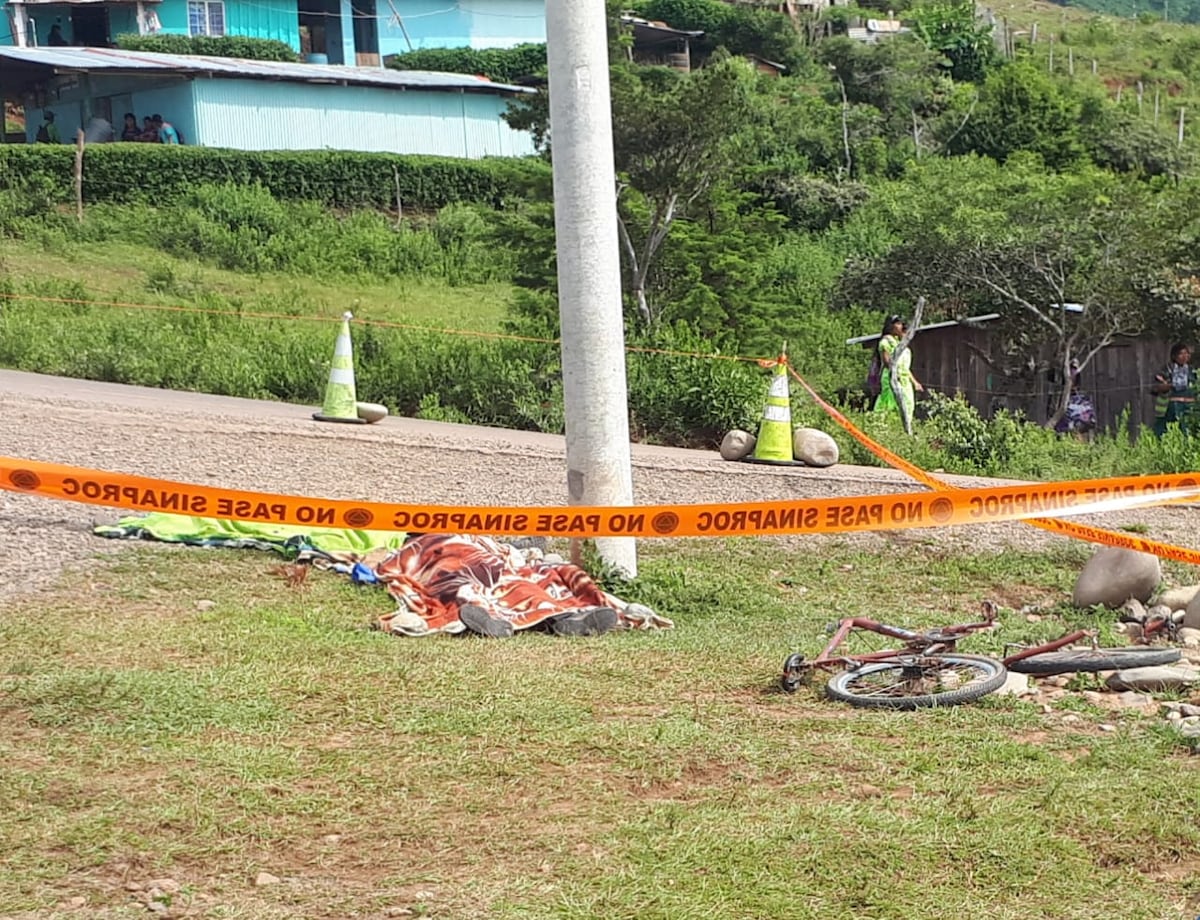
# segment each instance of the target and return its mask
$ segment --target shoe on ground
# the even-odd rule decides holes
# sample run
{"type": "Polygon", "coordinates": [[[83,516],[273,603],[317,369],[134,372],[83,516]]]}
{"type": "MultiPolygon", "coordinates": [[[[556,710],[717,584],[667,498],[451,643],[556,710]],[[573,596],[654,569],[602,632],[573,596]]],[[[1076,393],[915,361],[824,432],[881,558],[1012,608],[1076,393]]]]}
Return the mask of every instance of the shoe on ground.
{"type": "Polygon", "coordinates": [[[460,620],[469,631],[478,635],[496,638],[504,638],[513,636],[514,632],[512,625],[509,621],[491,616],[484,607],[468,604],[460,606],[459,615],[460,620]]]}
{"type": "Polygon", "coordinates": [[[599,635],[609,631],[617,625],[619,616],[616,610],[606,607],[591,607],[577,610],[555,617],[549,621],[549,629],[553,634],[563,636],[584,636],[599,635]]]}

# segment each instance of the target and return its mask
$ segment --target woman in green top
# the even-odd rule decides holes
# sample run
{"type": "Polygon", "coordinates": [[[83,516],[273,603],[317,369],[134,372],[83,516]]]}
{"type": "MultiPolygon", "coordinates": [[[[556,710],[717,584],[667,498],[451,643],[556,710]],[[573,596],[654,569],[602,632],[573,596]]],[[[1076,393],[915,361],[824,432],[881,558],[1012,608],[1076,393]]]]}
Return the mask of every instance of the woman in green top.
{"type": "Polygon", "coordinates": [[[911,348],[906,348],[894,362],[893,356],[906,329],[906,323],[898,316],[891,316],[886,321],[876,350],[881,365],[880,393],[873,411],[901,413],[891,386],[891,375],[894,370],[899,383],[905,410],[902,416],[911,422],[915,406],[915,391],[923,391],[923,387],[911,372],[911,348]]]}

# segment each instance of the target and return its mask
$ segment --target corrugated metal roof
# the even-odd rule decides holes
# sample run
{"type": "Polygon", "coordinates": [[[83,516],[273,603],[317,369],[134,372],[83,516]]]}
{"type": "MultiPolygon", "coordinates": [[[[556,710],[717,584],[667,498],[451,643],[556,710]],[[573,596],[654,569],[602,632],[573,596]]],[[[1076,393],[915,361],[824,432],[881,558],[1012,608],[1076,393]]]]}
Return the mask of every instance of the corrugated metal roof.
{"type": "Polygon", "coordinates": [[[493,82],[473,75],[418,71],[399,71],[381,68],[364,68],[335,65],[305,64],[90,48],[30,48],[0,47],[0,60],[9,60],[25,65],[43,66],[57,72],[95,72],[149,74],[156,73],[311,83],[328,83],[385,87],[397,89],[448,91],[454,90],[501,94],[523,94],[533,92],[530,88],[493,82]]]}
{"type": "MultiPolygon", "coordinates": [[[[997,312],[984,315],[970,317],[959,320],[953,320],[918,326],[917,333],[960,325],[972,326],[981,325],[1001,317],[997,312]]],[[[845,341],[847,345],[872,343],[881,338],[879,333],[850,338],[845,341]]]]}

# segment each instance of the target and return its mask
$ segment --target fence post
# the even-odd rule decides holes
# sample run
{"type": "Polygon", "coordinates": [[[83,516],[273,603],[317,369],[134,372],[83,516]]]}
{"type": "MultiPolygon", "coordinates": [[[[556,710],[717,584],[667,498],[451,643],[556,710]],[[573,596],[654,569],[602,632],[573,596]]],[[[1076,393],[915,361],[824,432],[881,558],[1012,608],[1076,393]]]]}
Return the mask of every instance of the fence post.
{"type": "Polygon", "coordinates": [[[82,128],[77,131],[74,173],[77,217],[78,221],[82,223],[84,218],[83,209],[83,193],[82,189],[84,148],[85,144],[85,134],[82,128]]]}
{"type": "Polygon", "coordinates": [[[1154,97],[1154,124],[1157,125],[1159,120],[1160,110],[1160,87],[1156,85],[1154,97]]]}
{"type": "Polygon", "coordinates": [[[1178,130],[1177,142],[1179,146],[1182,146],[1184,140],[1185,126],[1185,110],[1182,106],[1179,111],[1178,130]]]}
{"type": "Polygon", "coordinates": [[[1074,73],[1073,47],[1068,47],[1068,75],[1073,77],[1074,73]]]}
{"type": "Polygon", "coordinates": [[[1143,107],[1144,85],[1140,79],[1137,83],[1137,106],[1139,117],[1142,113],[1143,107]]]}

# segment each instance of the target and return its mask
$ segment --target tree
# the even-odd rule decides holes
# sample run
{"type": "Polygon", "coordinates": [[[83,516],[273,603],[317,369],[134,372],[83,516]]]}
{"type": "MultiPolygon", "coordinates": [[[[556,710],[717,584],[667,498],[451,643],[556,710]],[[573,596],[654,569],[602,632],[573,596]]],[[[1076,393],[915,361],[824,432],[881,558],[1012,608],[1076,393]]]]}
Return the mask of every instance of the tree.
{"type": "Polygon", "coordinates": [[[932,2],[916,7],[904,15],[912,24],[914,32],[928,48],[942,56],[945,67],[955,81],[983,82],[1000,57],[989,25],[981,25],[977,19],[975,3],[959,2],[932,2]]]}
{"type": "Polygon", "coordinates": [[[945,57],[910,36],[901,35],[884,42],[866,44],[839,37],[822,42],[818,56],[827,66],[837,84],[832,94],[835,102],[842,92],[849,106],[870,106],[880,113],[884,135],[892,142],[910,140],[915,156],[940,153],[971,116],[978,94],[974,86],[956,83],[945,69],[945,57]]]}
{"type": "Polygon", "coordinates": [[[1002,162],[1015,153],[1022,151],[1037,153],[1051,169],[1063,169],[1081,160],[1085,152],[1080,137],[1081,103],[1068,88],[1053,80],[1030,62],[1020,61],[1007,64],[987,78],[980,92],[980,100],[970,120],[949,146],[951,154],[979,153],[1002,162]]]}
{"type": "MultiPolygon", "coordinates": [[[[997,312],[1002,317],[993,328],[998,347],[982,357],[1007,375],[1053,372],[1067,382],[1101,350],[1122,336],[1137,335],[1157,322],[1143,284],[1167,267],[1170,256],[1159,241],[1162,211],[1149,188],[1093,169],[1071,174],[1046,174],[1035,158],[1015,157],[1003,168],[983,160],[930,161],[915,168],[886,204],[895,226],[903,222],[903,239],[882,256],[851,267],[843,282],[843,294],[859,302],[869,295],[909,299],[926,294],[933,311],[956,318],[980,312],[997,312]]],[[[1065,414],[1070,394],[1065,386],[1048,424],[1053,425],[1065,414]]],[[[865,210],[885,199],[879,195],[865,210]]]]}
{"type": "Polygon", "coordinates": [[[726,56],[700,71],[685,75],[661,68],[613,67],[614,149],[618,178],[617,190],[619,229],[627,263],[629,290],[642,321],[648,325],[656,320],[656,310],[647,297],[647,280],[655,259],[675,222],[718,182],[730,174],[750,138],[746,127],[754,122],[757,100],[754,93],[755,73],[746,61],[726,56]]]}

